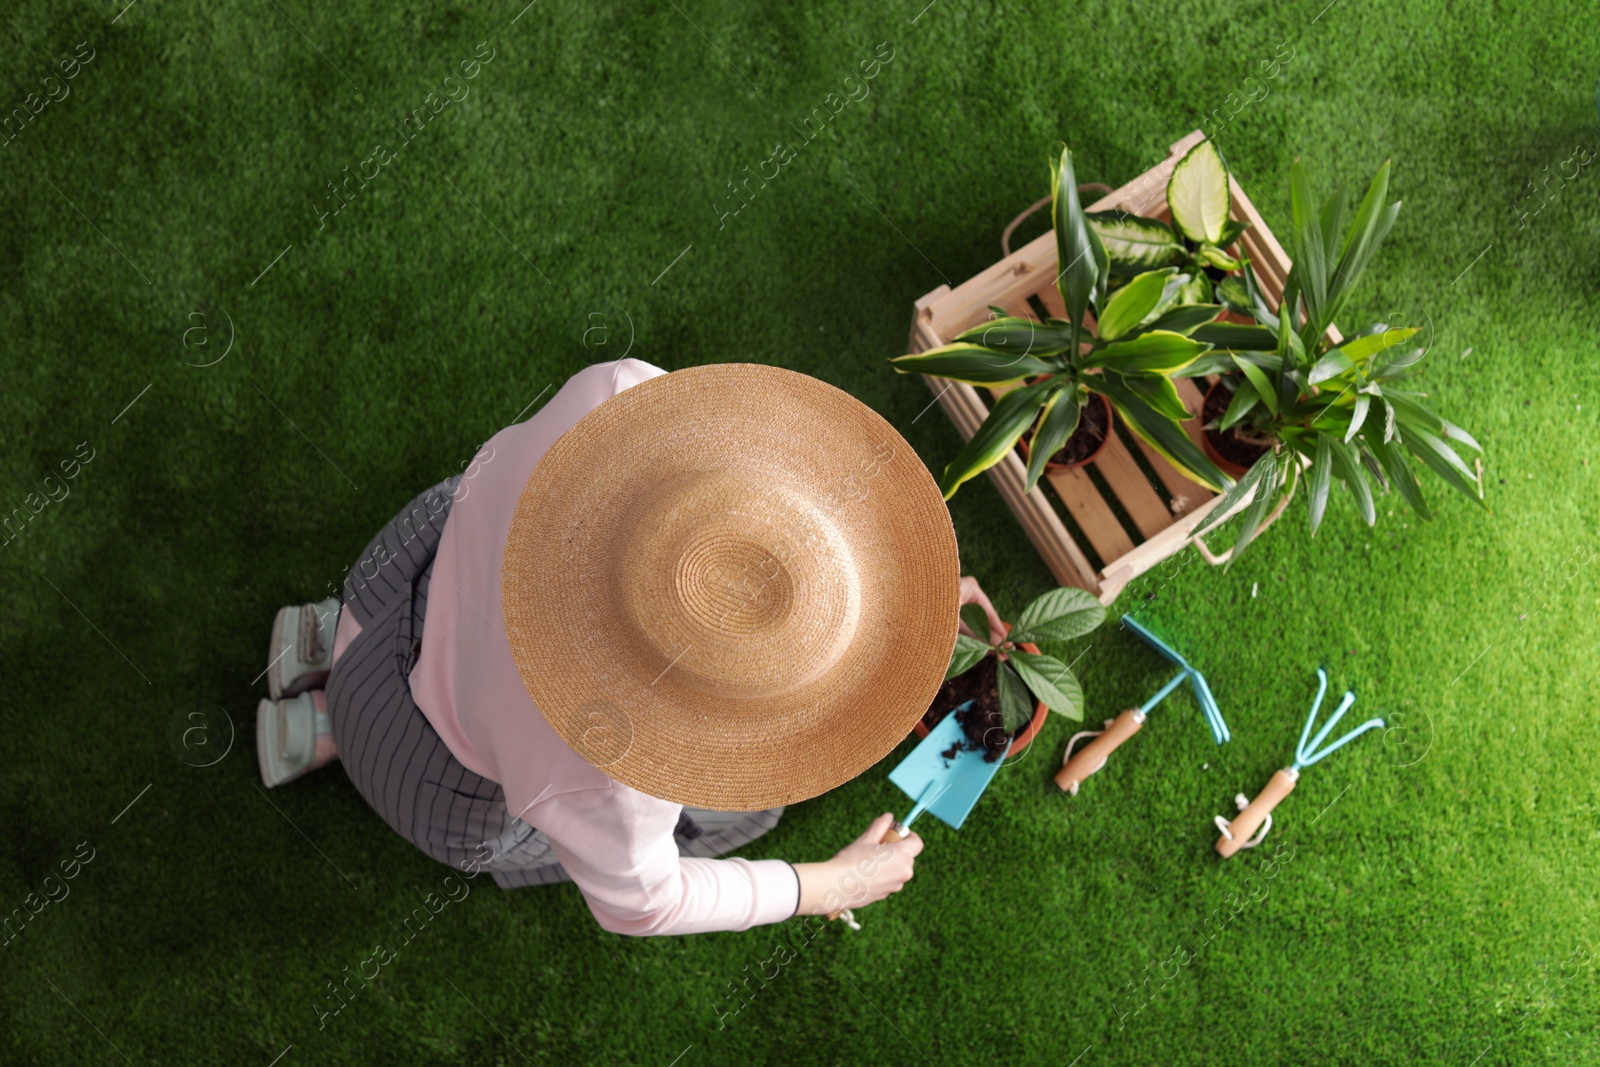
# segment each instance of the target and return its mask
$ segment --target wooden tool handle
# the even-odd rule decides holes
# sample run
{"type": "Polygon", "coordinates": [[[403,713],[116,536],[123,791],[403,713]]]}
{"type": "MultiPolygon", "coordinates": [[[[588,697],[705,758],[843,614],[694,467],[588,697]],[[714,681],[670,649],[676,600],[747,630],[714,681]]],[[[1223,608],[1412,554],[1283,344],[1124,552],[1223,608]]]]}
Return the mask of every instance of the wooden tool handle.
{"type": "Polygon", "coordinates": [[[1251,802],[1229,825],[1228,832],[1231,836],[1220,837],[1216,844],[1216,851],[1225,858],[1230,857],[1257,831],[1270,813],[1296,786],[1298,774],[1290,769],[1279,769],[1251,802]]]}
{"type": "MultiPolygon", "coordinates": [[[[879,842],[884,844],[893,843],[905,840],[909,835],[907,828],[898,821],[894,821],[886,830],[879,842]]],[[[849,909],[841,909],[827,914],[827,919],[831,921],[837,919],[849,909]]]]}
{"type": "Polygon", "coordinates": [[[1075,796],[1080,783],[1103,767],[1109,755],[1143,726],[1145,715],[1137,709],[1128,709],[1119,714],[1101,734],[1064,760],[1064,765],[1054,778],[1055,784],[1064,791],[1075,796]]]}

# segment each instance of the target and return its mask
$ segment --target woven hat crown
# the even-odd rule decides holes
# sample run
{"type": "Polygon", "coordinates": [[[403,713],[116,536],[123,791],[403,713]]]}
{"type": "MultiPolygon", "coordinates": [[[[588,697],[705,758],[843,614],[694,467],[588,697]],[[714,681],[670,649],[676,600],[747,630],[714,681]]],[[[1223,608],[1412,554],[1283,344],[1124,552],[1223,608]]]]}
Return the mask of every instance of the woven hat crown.
{"type": "Polygon", "coordinates": [[[960,565],[948,512],[930,474],[900,435],[869,407],[824,382],[795,372],[758,364],[713,364],[647,379],[591,410],[545,454],[523,491],[504,553],[502,602],[509,644],[528,694],[567,745],[615,779],[651,795],[712,810],[756,810],[811,797],[850,779],[886,755],[926,709],[941,682],[954,641],[960,565]]]}

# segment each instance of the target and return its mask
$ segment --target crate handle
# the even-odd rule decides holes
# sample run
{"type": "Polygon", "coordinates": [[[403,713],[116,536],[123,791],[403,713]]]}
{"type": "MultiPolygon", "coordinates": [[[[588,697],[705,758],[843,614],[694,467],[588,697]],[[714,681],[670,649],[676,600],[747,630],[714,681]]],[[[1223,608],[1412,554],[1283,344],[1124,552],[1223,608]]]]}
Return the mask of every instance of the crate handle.
{"type": "MultiPolygon", "coordinates": [[[[1200,535],[1193,535],[1192,541],[1202,556],[1210,565],[1217,566],[1225,564],[1232,558],[1233,547],[1218,555],[1211,552],[1200,535]]],[[[1269,528],[1279,517],[1288,505],[1292,494],[1284,497],[1277,506],[1257,528],[1257,535],[1269,528]]]]}
{"type": "MultiPolygon", "coordinates": [[[[1004,230],[1001,239],[1003,255],[1007,257],[1011,256],[1010,238],[1018,226],[1035,212],[1052,201],[1052,196],[1045,196],[1016,216],[1004,230]]],[[[1077,187],[1078,192],[1097,191],[1105,195],[1114,191],[1108,184],[1096,182],[1080,183],[1077,187]]]]}

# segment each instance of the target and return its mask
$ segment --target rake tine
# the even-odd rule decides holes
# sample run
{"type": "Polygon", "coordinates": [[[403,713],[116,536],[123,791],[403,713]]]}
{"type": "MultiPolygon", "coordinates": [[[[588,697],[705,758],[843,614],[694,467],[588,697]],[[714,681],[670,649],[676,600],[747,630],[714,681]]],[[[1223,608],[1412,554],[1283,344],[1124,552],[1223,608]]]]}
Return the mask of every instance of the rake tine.
{"type": "Polygon", "coordinates": [[[1344,736],[1333,742],[1321,751],[1316,753],[1309,759],[1303,762],[1301,766],[1307,766],[1322,759],[1369,730],[1384,726],[1386,721],[1381,718],[1375,718],[1364,723],[1344,736]]]}
{"type": "Polygon", "coordinates": [[[1133,632],[1180,669],[1180,673],[1170,681],[1138,710],[1147,713],[1185,679],[1190,681],[1203,714],[1216,742],[1220,744],[1230,739],[1231,735],[1216,700],[1203,676],[1185,658],[1130,615],[1125,615],[1120,619],[1123,627],[1133,632]]]}
{"type": "Polygon", "coordinates": [[[1296,749],[1297,762],[1302,761],[1307,753],[1307,741],[1310,736],[1312,727],[1326,692],[1327,684],[1326,672],[1319,666],[1317,672],[1319,684],[1318,691],[1306,721],[1296,749]]]}
{"type": "Polygon", "coordinates": [[[1231,735],[1222,716],[1220,709],[1203,675],[1196,671],[1192,671],[1190,677],[1203,711],[1211,727],[1215,739],[1219,744],[1228,741],[1231,735]]]}
{"type": "Polygon", "coordinates": [[[1333,749],[1329,748],[1319,754],[1318,749],[1355,701],[1355,696],[1352,691],[1347,691],[1332,716],[1313,739],[1306,755],[1309,760],[1314,761],[1333,749]]]}

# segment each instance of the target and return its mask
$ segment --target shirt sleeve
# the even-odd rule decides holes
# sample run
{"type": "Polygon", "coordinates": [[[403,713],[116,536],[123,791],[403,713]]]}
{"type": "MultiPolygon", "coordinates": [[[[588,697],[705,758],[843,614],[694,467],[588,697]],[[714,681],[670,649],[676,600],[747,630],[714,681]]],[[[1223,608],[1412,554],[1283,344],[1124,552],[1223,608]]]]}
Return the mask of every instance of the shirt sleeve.
{"type": "Polygon", "coordinates": [[[739,930],[786,920],[798,910],[799,880],[792,866],[783,860],[707,859],[680,856],[673,835],[682,807],[616,783],[609,788],[562,793],[536,805],[525,817],[545,833],[561,863],[581,891],[597,921],[606,931],[633,936],[646,936],[739,930]]]}

